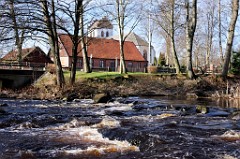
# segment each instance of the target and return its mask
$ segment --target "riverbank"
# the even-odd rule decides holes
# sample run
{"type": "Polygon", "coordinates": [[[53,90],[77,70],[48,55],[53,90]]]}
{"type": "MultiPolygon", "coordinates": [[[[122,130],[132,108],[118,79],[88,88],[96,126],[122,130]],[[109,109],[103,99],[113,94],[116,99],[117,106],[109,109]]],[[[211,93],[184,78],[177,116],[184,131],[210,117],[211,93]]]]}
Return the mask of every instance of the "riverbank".
{"type": "Polygon", "coordinates": [[[18,90],[14,90],[4,89],[0,91],[0,97],[4,97],[23,99],[66,99],[70,100],[79,99],[93,98],[95,94],[103,93],[108,94],[113,97],[126,96],[183,96],[191,98],[200,98],[204,97],[208,98],[217,97],[226,97],[231,98],[240,96],[239,91],[239,77],[235,76],[230,77],[224,82],[220,76],[213,75],[201,76],[195,80],[191,80],[187,79],[184,75],[151,75],[147,74],[133,75],[128,75],[113,77],[110,76],[106,78],[93,77],[91,78],[81,79],[81,78],[77,80],[75,85],[71,87],[68,83],[63,89],[58,88],[55,83],[56,78],[53,74],[48,73],[34,84],[30,86],[18,90]]]}

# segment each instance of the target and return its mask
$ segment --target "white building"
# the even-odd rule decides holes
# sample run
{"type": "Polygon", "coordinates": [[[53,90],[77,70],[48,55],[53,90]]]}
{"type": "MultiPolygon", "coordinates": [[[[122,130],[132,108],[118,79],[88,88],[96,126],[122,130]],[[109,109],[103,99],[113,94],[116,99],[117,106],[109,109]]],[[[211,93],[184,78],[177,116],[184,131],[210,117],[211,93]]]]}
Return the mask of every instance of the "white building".
{"type": "Polygon", "coordinates": [[[109,20],[105,17],[104,17],[100,20],[96,20],[90,25],[89,30],[89,35],[90,37],[107,38],[113,36],[113,26],[109,20]]]}
{"type": "MultiPolygon", "coordinates": [[[[151,53],[149,54],[150,50],[149,52],[149,43],[135,33],[133,32],[131,33],[130,33],[126,39],[126,41],[130,41],[134,43],[144,58],[148,61],[148,65],[153,65],[154,63],[154,59],[156,52],[155,54],[155,50],[153,46],[151,46],[151,53]]],[[[117,39],[118,39],[118,36],[114,36],[110,38],[117,39]]]]}
{"type": "MultiPolygon", "coordinates": [[[[119,38],[119,36],[117,35],[113,36],[113,26],[109,20],[105,17],[104,17],[100,20],[96,20],[89,28],[89,36],[91,37],[106,38],[110,38],[118,40],[119,38]]],[[[151,46],[151,53],[149,53],[149,43],[135,33],[130,33],[126,39],[126,41],[130,41],[134,43],[144,58],[148,61],[148,65],[153,65],[154,63],[154,58],[156,53],[153,46],[151,46]]]]}

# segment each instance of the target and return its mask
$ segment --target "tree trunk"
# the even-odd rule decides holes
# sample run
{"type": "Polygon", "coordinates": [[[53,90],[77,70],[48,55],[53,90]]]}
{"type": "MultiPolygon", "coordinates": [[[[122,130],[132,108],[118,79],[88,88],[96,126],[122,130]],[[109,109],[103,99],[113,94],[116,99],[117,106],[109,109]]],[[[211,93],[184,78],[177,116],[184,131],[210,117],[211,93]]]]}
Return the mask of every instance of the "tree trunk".
{"type": "MultiPolygon", "coordinates": [[[[78,49],[78,45],[74,44],[73,45],[72,51],[73,55],[71,66],[70,80],[70,84],[73,85],[75,83],[76,75],[76,69],[77,61],[78,49]]],[[[78,34],[76,38],[75,36],[75,34],[73,38],[76,39],[78,39],[78,34]]],[[[73,41],[74,42],[76,40],[73,40],[73,41]]]]}
{"type": "Polygon", "coordinates": [[[166,36],[164,36],[166,44],[166,48],[165,59],[166,60],[165,65],[169,66],[170,64],[170,59],[171,47],[172,49],[171,44],[171,38],[169,34],[167,32],[166,36]]]}
{"type": "Polygon", "coordinates": [[[224,62],[224,58],[222,44],[222,28],[221,24],[222,26],[221,17],[221,0],[218,0],[218,32],[219,42],[218,40],[219,44],[219,48],[221,59],[221,64],[222,66],[224,62]]]}
{"type": "Polygon", "coordinates": [[[86,73],[91,73],[90,65],[87,52],[87,33],[85,37],[84,30],[84,26],[83,11],[84,13],[83,9],[83,5],[81,9],[82,11],[82,13],[80,17],[80,23],[81,31],[80,29],[81,45],[82,50],[83,62],[83,71],[86,73]]]}
{"type": "Polygon", "coordinates": [[[75,11],[74,15],[75,17],[75,21],[73,22],[74,24],[74,33],[72,37],[71,38],[73,39],[71,39],[73,43],[72,51],[73,55],[71,66],[70,80],[70,84],[72,85],[75,83],[76,75],[77,61],[78,55],[77,57],[78,53],[78,49],[79,43],[81,36],[79,39],[79,35],[80,25],[81,21],[80,20],[81,14],[84,14],[80,11],[82,11],[81,6],[82,8],[82,1],[76,1],[75,4],[75,11]]]}
{"type": "Polygon", "coordinates": [[[16,47],[17,51],[17,59],[20,64],[22,61],[22,47],[23,39],[24,39],[22,34],[22,37],[20,37],[19,32],[18,24],[17,22],[15,10],[14,5],[14,1],[12,0],[9,1],[10,13],[13,24],[13,26],[15,37],[15,44],[17,48],[16,47]]]}
{"type": "Polygon", "coordinates": [[[117,14],[117,18],[119,34],[119,38],[120,54],[120,68],[119,72],[120,74],[124,74],[127,73],[126,64],[125,66],[124,50],[124,26],[125,16],[124,18],[125,14],[125,8],[124,4],[122,0],[116,0],[117,14]]]}
{"type": "Polygon", "coordinates": [[[172,3],[171,14],[171,34],[170,32],[171,36],[170,34],[171,38],[171,47],[173,48],[171,48],[173,55],[175,68],[176,70],[176,74],[180,74],[181,73],[180,68],[179,60],[178,60],[175,44],[175,25],[174,27],[175,23],[174,19],[175,17],[175,10],[174,12],[175,6],[175,0],[174,0],[170,3],[172,3]]]}
{"type": "Polygon", "coordinates": [[[232,47],[234,36],[235,29],[236,23],[238,17],[239,1],[240,0],[232,0],[232,11],[231,20],[228,31],[228,35],[225,54],[225,59],[223,67],[222,74],[223,79],[226,79],[228,73],[230,61],[232,49],[232,47]]]}
{"type": "Polygon", "coordinates": [[[127,73],[125,61],[124,54],[124,41],[120,41],[120,74],[126,74],[127,73]]]}
{"type": "Polygon", "coordinates": [[[44,17],[44,21],[47,28],[47,30],[49,42],[51,49],[51,54],[54,55],[54,60],[56,72],[57,81],[57,85],[61,87],[62,88],[65,83],[64,77],[63,74],[62,67],[59,54],[59,50],[58,39],[57,35],[56,26],[55,11],[54,0],[50,1],[52,2],[51,11],[52,9],[52,21],[51,19],[50,12],[49,14],[48,1],[46,0],[42,0],[41,3],[44,17]]]}
{"type": "Polygon", "coordinates": [[[212,51],[213,41],[214,24],[214,16],[215,10],[214,5],[214,1],[212,1],[211,9],[207,14],[207,46],[206,57],[205,66],[208,68],[210,68],[210,59],[212,51]]]}
{"type": "Polygon", "coordinates": [[[197,19],[197,0],[193,0],[192,5],[192,11],[190,16],[190,9],[189,0],[185,0],[186,10],[187,10],[186,21],[186,40],[187,58],[187,63],[188,61],[187,68],[187,74],[190,79],[195,79],[196,77],[193,71],[192,62],[192,51],[194,35],[196,29],[197,19]]]}

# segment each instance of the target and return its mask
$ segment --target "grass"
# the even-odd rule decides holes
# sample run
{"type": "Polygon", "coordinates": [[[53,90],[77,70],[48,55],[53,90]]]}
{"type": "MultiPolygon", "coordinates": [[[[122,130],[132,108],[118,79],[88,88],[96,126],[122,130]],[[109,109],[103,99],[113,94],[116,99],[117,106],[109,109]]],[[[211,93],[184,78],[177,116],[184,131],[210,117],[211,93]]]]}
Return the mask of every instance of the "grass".
{"type": "MultiPolygon", "coordinates": [[[[95,78],[103,78],[101,79],[108,78],[112,78],[122,76],[124,75],[122,75],[117,72],[98,72],[86,73],[79,71],[77,71],[76,74],[76,79],[80,79],[95,78]]],[[[70,71],[65,71],[64,74],[65,78],[70,78],[70,71]]]]}
{"type": "MultiPolygon", "coordinates": [[[[112,78],[124,76],[127,74],[119,74],[119,72],[98,72],[86,73],[79,71],[77,71],[76,74],[76,79],[80,79],[95,78],[105,79],[108,78],[112,78]]],[[[155,73],[153,74],[149,73],[137,72],[131,73],[133,72],[128,72],[127,75],[136,76],[147,76],[168,75],[172,75],[170,74],[165,74],[167,73],[163,74],[155,73]]],[[[70,71],[64,71],[64,75],[66,79],[69,79],[70,77],[70,71]]]]}

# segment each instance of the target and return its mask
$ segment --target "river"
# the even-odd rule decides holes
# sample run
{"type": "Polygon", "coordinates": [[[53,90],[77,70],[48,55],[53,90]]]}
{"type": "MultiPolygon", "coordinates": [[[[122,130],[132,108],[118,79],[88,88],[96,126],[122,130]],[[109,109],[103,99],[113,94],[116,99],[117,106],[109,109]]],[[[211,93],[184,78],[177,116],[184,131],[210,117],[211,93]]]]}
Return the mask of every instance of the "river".
{"type": "Polygon", "coordinates": [[[118,98],[113,102],[105,104],[94,104],[91,99],[77,100],[70,102],[63,101],[4,99],[0,99],[0,159],[67,159],[100,158],[105,159],[109,158],[130,159],[138,158],[152,159],[156,158],[165,159],[226,159],[240,159],[240,109],[239,100],[224,100],[196,99],[192,100],[161,97],[146,98],[134,97],[127,98],[118,98]]]}

